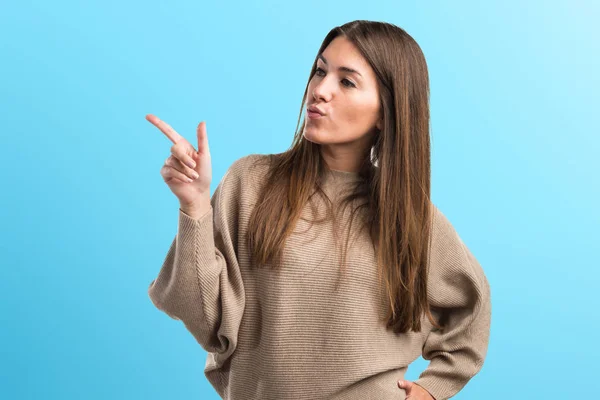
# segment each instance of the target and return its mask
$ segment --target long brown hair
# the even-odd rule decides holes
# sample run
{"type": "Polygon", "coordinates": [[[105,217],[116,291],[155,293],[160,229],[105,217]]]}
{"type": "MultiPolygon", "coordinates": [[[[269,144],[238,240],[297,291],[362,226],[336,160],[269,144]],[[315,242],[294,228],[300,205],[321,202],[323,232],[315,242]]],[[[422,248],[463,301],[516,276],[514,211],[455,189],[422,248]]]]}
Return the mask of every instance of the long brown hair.
{"type": "MultiPolygon", "coordinates": [[[[309,78],[309,83],[316,71],[317,58],[336,37],[342,35],[354,44],[373,69],[376,75],[382,109],[383,123],[381,130],[374,135],[371,145],[363,156],[362,166],[353,192],[343,198],[340,204],[347,205],[362,200],[352,214],[352,220],[359,209],[363,210],[377,259],[379,277],[385,287],[388,309],[384,322],[397,333],[421,330],[421,317],[426,314],[433,326],[440,327],[431,314],[427,297],[427,283],[432,211],[430,200],[429,78],[425,58],[416,41],[402,29],[390,23],[358,20],[334,28],[326,36],[313,63],[309,78]]],[[[308,87],[307,83],[293,142],[287,151],[269,157],[270,169],[249,221],[247,241],[253,261],[256,265],[279,265],[285,241],[293,231],[304,206],[318,193],[325,197],[320,185],[326,167],[318,145],[305,139],[303,135],[305,120],[300,123],[307,99],[308,87]]]]}

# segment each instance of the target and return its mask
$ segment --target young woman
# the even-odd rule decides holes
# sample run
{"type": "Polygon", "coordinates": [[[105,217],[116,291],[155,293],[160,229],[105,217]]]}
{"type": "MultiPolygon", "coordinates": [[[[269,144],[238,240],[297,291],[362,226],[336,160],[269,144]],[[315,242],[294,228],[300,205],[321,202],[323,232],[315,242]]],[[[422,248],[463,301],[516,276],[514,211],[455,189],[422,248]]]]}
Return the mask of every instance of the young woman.
{"type": "Polygon", "coordinates": [[[490,287],[481,267],[448,220],[430,201],[429,81],[425,58],[415,40],[399,27],[384,22],[354,21],[333,29],[324,39],[313,65],[301,109],[307,112],[289,150],[278,154],[244,156],[233,163],[210,198],[211,164],[205,122],[197,127],[198,150],[153,114],[146,117],[174,143],[160,174],[180,202],[178,230],[156,279],[149,286],[149,296],[156,307],[182,322],[208,354],[204,373],[221,397],[228,399],[437,399],[446,399],[456,394],[481,368],[487,352],[491,316],[490,287]],[[421,355],[431,363],[415,382],[402,380],[410,363],[421,355]]]}

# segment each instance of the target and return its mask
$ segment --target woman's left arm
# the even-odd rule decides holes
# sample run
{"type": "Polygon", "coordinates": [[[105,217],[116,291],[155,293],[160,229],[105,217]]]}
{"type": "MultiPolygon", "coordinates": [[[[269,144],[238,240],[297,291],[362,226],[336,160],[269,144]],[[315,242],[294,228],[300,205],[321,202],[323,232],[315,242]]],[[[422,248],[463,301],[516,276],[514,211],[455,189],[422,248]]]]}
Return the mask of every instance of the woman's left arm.
{"type": "Polygon", "coordinates": [[[422,357],[430,361],[429,365],[414,383],[424,388],[437,400],[448,399],[460,391],[474,375],[480,371],[487,353],[490,332],[491,314],[491,296],[489,283],[480,264],[462,241],[450,222],[435,206],[428,283],[428,297],[433,314],[443,325],[444,329],[433,329],[429,334],[423,346],[422,357]]]}

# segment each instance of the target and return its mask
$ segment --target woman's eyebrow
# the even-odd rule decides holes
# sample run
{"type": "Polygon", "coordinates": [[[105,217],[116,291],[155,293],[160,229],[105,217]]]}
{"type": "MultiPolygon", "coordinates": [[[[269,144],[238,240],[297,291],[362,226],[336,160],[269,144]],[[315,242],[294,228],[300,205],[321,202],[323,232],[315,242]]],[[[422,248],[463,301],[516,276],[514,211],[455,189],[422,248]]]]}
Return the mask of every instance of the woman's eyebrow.
{"type": "MultiPolygon", "coordinates": [[[[345,66],[340,66],[337,70],[344,71],[351,73],[355,73],[359,75],[362,79],[362,75],[356,70],[345,66]]],[[[324,56],[320,54],[318,57],[320,59],[327,65],[327,61],[324,57],[324,56]]]]}

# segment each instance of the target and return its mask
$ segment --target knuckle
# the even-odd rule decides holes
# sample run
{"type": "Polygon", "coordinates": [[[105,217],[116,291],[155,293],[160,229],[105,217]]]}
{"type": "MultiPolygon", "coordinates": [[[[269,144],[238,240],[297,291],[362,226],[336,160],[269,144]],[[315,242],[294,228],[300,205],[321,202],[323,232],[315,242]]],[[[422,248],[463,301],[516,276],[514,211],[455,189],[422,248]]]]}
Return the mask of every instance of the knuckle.
{"type": "Polygon", "coordinates": [[[181,158],[182,154],[184,154],[181,147],[176,147],[173,152],[173,156],[179,159],[181,158]]]}

